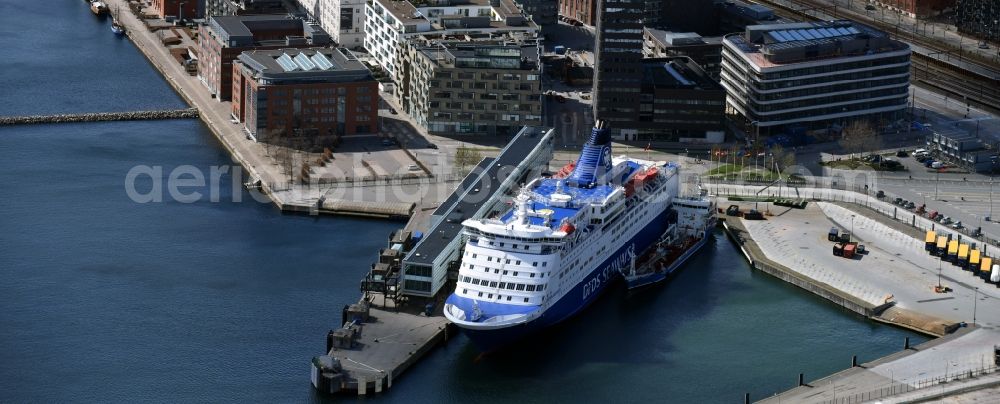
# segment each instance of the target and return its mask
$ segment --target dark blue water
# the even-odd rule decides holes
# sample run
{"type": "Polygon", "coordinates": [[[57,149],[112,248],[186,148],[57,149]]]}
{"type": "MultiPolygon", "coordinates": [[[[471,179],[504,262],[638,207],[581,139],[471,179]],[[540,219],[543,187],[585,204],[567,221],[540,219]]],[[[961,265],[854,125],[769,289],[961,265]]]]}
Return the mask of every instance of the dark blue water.
{"type": "MultiPolygon", "coordinates": [[[[339,308],[357,298],[358,281],[396,223],[351,219],[281,215],[271,205],[258,203],[226,174],[216,189],[218,202],[211,202],[211,187],[185,188],[204,194],[197,202],[135,203],[125,191],[126,174],[136,166],[160,167],[162,181],[177,167],[189,165],[208,174],[213,167],[229,167],[231,161],[200,121],[170,121],[0,127],[0,182],[4,190],[0,223],[0,402],[234,402],[324,402],[308,384],[309,360],[323,349],[325,332],[339,321],[339,308]]],[[[814,379],[847,367],[852,353],[865,361],[900,349],[904,335],[921,342],[921,336],[872,323],[770,277],[751,272],[728,241],[719,237],[667,286],[629,297],[619,290],[611,292],[577,319],[501,354],[482,358],[463,336],[436,351],[394,383],[392,392],[369,400],[403,402],[478,401],[571,402],[609,401],[738,402],[747,391],[756,399],[792,386],[799,371],[814,379]]],[[[105,23],[96,21],[81,1],[19,2],[0,0],[0,37],[9,39],[0,63],[0,115],[180,107],[184,106],[129,42],[116,40],[105,23]]],[[[139,192],[168,191],[147,176],[135,182],[139,192]]]]}

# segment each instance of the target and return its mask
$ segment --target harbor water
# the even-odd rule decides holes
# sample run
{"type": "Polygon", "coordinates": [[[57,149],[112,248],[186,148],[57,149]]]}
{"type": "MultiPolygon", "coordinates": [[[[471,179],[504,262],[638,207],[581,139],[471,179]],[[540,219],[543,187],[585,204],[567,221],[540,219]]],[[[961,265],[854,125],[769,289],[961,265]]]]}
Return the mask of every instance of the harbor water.
{"type": "MultiPolygon", "coordinates": [[[[0,236],[0,402],[322,402],[335,400],[317,395],[309,384],[309,360],[322,351],[327,330],[340,322],[340,308],[358,297],[359,281],[392,230],[402,223],[358,219],[285,215],[243,190],[228,156],[203,124],[195,120],[176,120],[0,127],[0,184],[4,184],[0,236]],[[162,202],[137,203],[127,190],[128,173],[136,167],[149,167],[158,175],[141,177],[134,183],[141,194],[157,190],[178,167],[223,171],[217,186],[186,187],[184,193],[201,192],[192,204],[173,199],[164,187],[162,202]]],[[[409,370],[388,392],[365,401],[408,402],[565,402],[651,401],[658,402],[741,402],[744,392],[758,399],[793,386],[800,371],[813,380],[849,366],[852,354],[865,361],[899,350],[908,335],[914,345],[927,338],[867,320],[766,275],[752,272],[731,243],[719,233],[669,284],[632,295],[617,287],[572,321],[496,355],[482,357],[465,337],[457,337],[409,370]]],[[[80,0],[62,0],[40,3],[0,1],[0,34],[8,41],[4,59],[0,59],[0,115],[180,108],[186,107],[131,44],[111,34],[108,20],[97,20],[80,0]]]]}

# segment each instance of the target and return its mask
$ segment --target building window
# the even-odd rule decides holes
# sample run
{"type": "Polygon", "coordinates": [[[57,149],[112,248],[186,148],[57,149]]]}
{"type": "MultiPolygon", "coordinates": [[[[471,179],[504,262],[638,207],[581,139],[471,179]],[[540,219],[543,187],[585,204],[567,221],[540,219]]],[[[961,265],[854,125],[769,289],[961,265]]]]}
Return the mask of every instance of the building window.
{"type": "Polygon", "coordinates": [[[528,303],[529,302],[529,298],[524,298],[524,303],[528,303]]]}

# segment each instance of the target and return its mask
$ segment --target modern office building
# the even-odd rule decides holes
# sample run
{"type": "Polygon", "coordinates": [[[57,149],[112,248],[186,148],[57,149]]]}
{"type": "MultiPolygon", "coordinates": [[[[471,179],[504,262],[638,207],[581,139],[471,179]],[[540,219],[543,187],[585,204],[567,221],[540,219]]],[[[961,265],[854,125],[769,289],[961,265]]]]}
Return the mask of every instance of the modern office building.
{"type": "Polygon", "coordinates": [[[198,77],[215,97],[222,101],[230,101],[232,85],[232,63],[243,51],[285,48],[299,48],[329,45],[330,39],[317,23],[284,15],[248,15],[246,16],[221,16],[211,17],[207,24],[199,25],[199,52],[198,77]]]}
{"type": "Polygon", "coordinates": [[[638,133],[632,128],[628,128],[638,114],[642,79],[643,37],[643,26],[641,21],[645,6],[643,0],[598,0],[598,18],[595,38],[593,94],[593,108],[595,119],[607,122],[613,135],[626,137],[638,133]]]}
{"type": "Polygon", "coordinates": [[[270,142],[282,136],[332,137],[377,132],[378,86],[371,73],[350,51],[343,48],[310,48],[244,51],[233,64],[232,95],[233,93],[232,116],[244,125],[245,132],[257,141],[270,142]]]}
{"type": "Polygon", "coordinates": [[[220,16],[246,15],[259,14],[279,14],[288,12],[286,5],[284,0],[205,0],[205,17],[220,16]]]}
{"type": "Polygon", "coordinates": [[[696,32],[707,35],[714,35],[718,27],[718,13],[717,0],[644,0],[643,25],[648,27],[673,31],[686,32],[696,32]]]}
{"type": "Polygon", "coordinates": [[[596,25],[597,13],[597,0],[559,0],[559,14],[564,17],[592,26],[596,25]]]}
{"type": "Polygon", "coordinates": [[[910,49],[907,44],[893,40],[885,33],[851,21],[820,22],[749,26],[744,33],[726,35],[724,39],[721,81],[727,92],[727,107],[760,130],[761,134],[775,134],[802,129],[842,128],[852,120],[869,120],[877,126],[890,123],[902,117],[907,105],[910,74],[910,49]]]}
{"type": "Polygon", "coordinates": [[[793,23],[798,21],[792,20],[775,15],[772,9],[759,4],[750,3],[738,0],[728,0],[717,4],[719,21],[718,19],[719,27],[717,32],[722,35],[731,33],[744,31],[748,26],[757,25],[793,23]]]}
{"type": "Polygon", "coordinates": [[[1000,42],[1000,3],[996,0],[963,0],[958,3],[955,19],[956,24],[960,32],[973,35],[984,40],[996,42],[1000,42]]]}
{"type": "MultiPolygon", "coordinates": [[[[925,18],[935,16],[947,11],[953,10],[958,2],[957,0],[875,0],[871,2],[877,6],[882,7],[895,13],[899,13],[914,18],[925,18]]],[[[991,2],[998,3],[994,0],[991,2]]]]}
{"type": "Polygon", "coordinates": [[[623,129],[631,129],[636,135],[630,140],[650,140],[687,143],[720,143],[724,141],[725,130],[724,128],[726,91],[691,59],[683,56],[644,59],[642,65],[642,79],[639,97],[639,111],[623,129]]]}
{"type": "Polygon", "coordinates": [[[400,101],[405,112],[429,133],[443,135],[477,134],[482,135],[512,135],[523,126],[538,126],[542,123],[541,82],[541,68],[537,43],[519,45],[499,40],[469,41],[464,38],[411,39],[400,52],[402,56],[398,74],[400,79],[394,89],[396,98],[400,101]]]}
{"type": "Polygon", "coordinates": [[[536,37],[539,29],[538,25],[528,19],[518,5],[511,0],[440,0],[417,7],[408,1],[384,0],[374,0],[366,5],[364,46],[376,61],[394,81],[398,81],[397,72],[401,45],[410,38],[424,34],[454,35],[471,34],[494,34],[499,35],[514,32],[522,32],[527,36],[536,37]]]}
{"type": "Polygon", "coordinates": [[[153,0],[152,5],[156,15],[160,18],[166,18],[170,17],[180,19],[189,19],[198,18],[198,1],[194,0],[153,0]]]}
{"type": "Polygon", "coordinates": [[[643,52],[645,57],[650,58],[681,56],[688,56],[712,77],[718,79],[721,69],[722,37],[704,37],[694,32],[673,32],[660,30],[646,27],[644,31],[644,45],[643,52]]]}

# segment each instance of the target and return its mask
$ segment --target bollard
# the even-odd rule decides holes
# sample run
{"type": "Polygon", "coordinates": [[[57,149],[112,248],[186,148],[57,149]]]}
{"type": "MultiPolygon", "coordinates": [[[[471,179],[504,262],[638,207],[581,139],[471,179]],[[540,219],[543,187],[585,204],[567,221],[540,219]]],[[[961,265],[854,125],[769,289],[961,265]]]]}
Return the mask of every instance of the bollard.
{"type": "Polygon", "coordinates": [[[749,393],[745,393],[744,400],[744,404],[750,404],[750,395],[749,393]]]}
{"type": "Polygon", "coordinates": [[[334,330],[330,329],[327,335],[326,342],[326,353],[329,354],[333,347],[334,337],[334,330]]]}
{"type": "Polygon", "coordinates": [[[857,357],[856,355],[852,355],[852,363],[851,367],[857,367],[858,365],[857,361],[857,357]]]}
{"type": "Polygon", "coordinates": [[[909,350],[910,348],[910,341],[909,337],[905,337],[904,342],[904,350],[909,350]]]}
{"type": "Polygon", "coordinates": [[[803,373],[799,373],[798,378],[798,386],[803,386],[804,384],[804,375],[803,373]]]}

